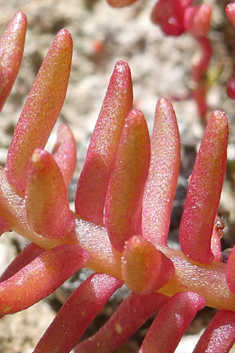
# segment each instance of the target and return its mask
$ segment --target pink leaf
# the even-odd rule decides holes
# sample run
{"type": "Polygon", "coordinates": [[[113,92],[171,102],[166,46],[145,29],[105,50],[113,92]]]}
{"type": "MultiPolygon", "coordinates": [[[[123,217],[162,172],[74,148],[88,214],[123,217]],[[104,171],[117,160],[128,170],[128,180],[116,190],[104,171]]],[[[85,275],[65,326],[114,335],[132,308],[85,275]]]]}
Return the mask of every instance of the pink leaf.
{"type": "Polygon", "coordinates": [[[148,331],[141,347],[138,353],[154,353],[159,352],[170,353],[174,352],[181,338],[186,331],[195,314],[205,306],[205,299],[198,294],[191,292],[184,293],[177,293],[165,303],[157,315],[148,331]]]}
{"type": "Polygon", "coordinates": [[[76,291],[72,294],[64,305],[60,310],[56,317],[43,336],[35,348],[34,353],[50,352],[51,353],[69,353],[70,351],[76,344],[88,326],[103,307],[109,298],[123,283],[123,282],[113,277],[106,274],[94,274],[81,284],[76,291]]]}
{"type": "Polygon", "coordinates": [[[67,192],[61,172],[53,157],[45,150],[36,149],[33,154],[29,164],[28,177],[26,192],[26,200],[27,214],[29,222],[32,226],[35,232],[39,233],[45,237],[55,239],[64,237],[67,234],[73,229],[75,224],[74,217],[69,208],[67,197],[67,192]]]}
{"type": "Polygon", "coordinates": [[[25,35],[27,27],[27,20],[25,15],[20,11],[18,11],[8,26],[1,39],[0,44],[0,112],[11,90],[18,73],[19,68],[22,60],[25,39],[25,35]]]}
{"type": "Polygon", "coordinates": [[[203,37],[207,36],[207,35],[210,30],[210,22],[212,11],[211,6],[205,4],[201,4],[201,5],[189,7],[186,9],[184,17],[184,22],[186,30],[194,36],[197,37],[203,37]]]}
{"type": "Polygon", "coordinates": [[[174,267],[170,259],[166,257],[163,253],[156,249],[154,245],[141,236],[134,236],[127,241],[124,250],[122,260],[122,276],[125,283],[130,289],[131,291],[146,294],[157,290],[162,287],[171,280],[175,272],[174,267]]]}
{"type": "Polygon", "coordinates": [[[105,207],[105,225],[107,229],[111,243],[116,250],[122,252],[124,247],[125,241],[133,235],[141,232],[141,207],[144,187],[148,173],[150,156],[150,143],[147,125],[143,114],[137,110],[132,110],[127,117],[116,155],[107,192],[105,207]]]}
{"type": "Polygon", "coordinates": [[[132,292],[122,303],[117,310],[107,322],[96,334],[82,342],[74,349],[75,353],[108,353],[116,351],[120,346],[126,342],[147,319],[151,315],[158,310],[167,299],[167,297],[157,293],[153,293],[146,295],[140,295],[132,292]]]}
{"type": "Polygon", "coordinates": [[[220,111],[215,111],[212,115],[208,123],[195,163],[193,172],[191,176],[183,214],[181,221],[179,233],[179,239],[183,253],[192,259],[201,263],[211,263],[214,257],[211,248],[211,240],[215,217],[216,216],[222,188],[226,166],[227,145],[228,135],[228,124],[226,115],[220,111]]]}
{"type": "Polygon", "coordinates": [[[29,94],[16,127],[15,131],[8,153],[6,164],[6,171],[9,182],[19,191],[24,193],[26,185],[28,164],[31,156],[35,148],[44,148],[53,127],[57,119],[65,99],[70,71],[72,52],[72,41],[70,33],[63,28],[57,35],[41,67],[29,94]]]}
{"type": "Polygon", "coordinates": [[[226,278],[227,284],[230,290],[234,293],[235,293],[235,275],[234,277],[235,271],[235,248],[234,246],[229,256],[226,266],[226,278]]]}
{"type": "Polygon", "coordinates": [[[22,250],[15,258],[6,269],[0,278],[0,282],[2,282],[6,280],[11,277],[20,270],[27,265],[38,256],[42,254],[46,250],[39,247],[33,243],[31,243],[22,250]]]}
{"type": "Polygon", "coordinates": [[[71,130],[67,125],[61,124],[58,129],[57,134],[57,139],[54,147],[52,152],[52,156],[53,156],[62,173],[65,185],[68,186],[72,179],[76,166],[77,148],[75,139],[71,130]]]}
{"type": "Polygon", "coordinates": [[[230,3],[226,6],[225,11],[227,15],[227,16],[233,25],[234,27],[235,25],[235,2],[232,2],[230,3]]]}
{"type": "Polygon", "coordinates": [[[224,310],[220,310],[214,317],[203,333],[193,352],[194,353],[205,353],[203,352],[210,353],[228,353],[232,347],[235,341],[235,312],[228,311],[224,310]]]}
{"type": "Polygon", "coordinates": [[[231,78],[227,84],[226,91],[227,94],[230,99],[235,99],[235,77],[231,78]]]}
{"type": "Polygon", "coordinates": [[[151,17],[153,22],[159,25],[162,31],[167,35],[179,36],[185,31],[184,22],[183,20],[185,8],[184,9],[183,1],[175,0],[159,0],[155,5],[153,9],[151,17]]]}
{"type": "Polygon", "coordinates": [[[56,289],[67,279],[78,270],[83,267],[84,267],[88,259],[88,255],[87,252],[76,245],[61,245],[50,250],[44,252],[37,257],[10,278],[0,283],[0,315],[1,317],[7,314],[14,313],[26,309],[50,294],[56,289]]]}
{"type": "Polygon", "coordinates": [[[131,76],[129,66],[125,62],[119,61],[116,65],[110,80],[109,86],[103,103],[95,129],[92,135],[85,163],[78,182],[75,204],[76,212],[85,219],[94,223],[103,225],[103,212],[107,189],[114,159],[116,151],[122,132],[125,119],[132,108],[132,103],[133,97],[131,76]]]}
{"type": "Polygon", "coordinates": [[[171,210],[177,185],[180,162],[180,141],[178,127],[174,110],[169,100],[162,98],[160,98],[157,104],[155,115],[154,127],[151,145],[151,159],[149,173],[145,188],[143,199],[142,222],[142,233],[145,238],[151,241],[155,241],[159,244],[166,245],[170,222],[171,210]]]}

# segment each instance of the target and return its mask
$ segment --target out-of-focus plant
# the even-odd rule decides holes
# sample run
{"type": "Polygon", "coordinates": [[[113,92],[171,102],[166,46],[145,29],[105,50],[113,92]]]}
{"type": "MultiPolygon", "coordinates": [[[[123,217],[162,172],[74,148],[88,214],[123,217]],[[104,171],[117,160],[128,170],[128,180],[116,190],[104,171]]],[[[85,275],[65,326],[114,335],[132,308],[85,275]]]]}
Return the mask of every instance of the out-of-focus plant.
{"type": "MultiPolygon", "coordinates": [[[[201,50],[201,57],[192,67],[192,78],[194,83],[194,87],[192,91],[192,95],[197,105],[199,114],[203,122],[205,121],[206,114],[208,110],[207,99],[208,84],[207,79],[207,71],[213,52],[211,41],[208,37],[208,34],[210,30],[210,24],[212,9],[208,4],[203,4],[192,6],[193,0],[158,0],[153,8],[151,16],[152,20],[155,24],[159,25],[164,34],[174,36],[179,36],[186,32],[192,35],[201,50]]],[[[120,0],[106,0],[112,7],[122,7],[130,5],[136,1],[120,0]]]]}
{"type": "MultiPolygon", "coordinates": [[[[76,158],[76,144],[71,131],[65,124],[60,126],[56,143],[51,154],[44,149],[47,140],[56,121],[65,98],[70,71],[72,51],[72,39],[67,30],[61,30],[56,37],[40,69],[20,115],[8,153],[5,168],[0,168],[0,221],[1,233],[12,229],[32,242],[14,260],[0,277],[0,316],[11,314],[27,308],[51,293],[78,270],[86,266],[95,272],[76,289],[63,306],[35,348],[34,353],[67,353],[75,346],[75,352],[113,352],[126,341],[151,314],[159,311],[144,339],[139,352],[143,353],[160,352],[169,353],[174,351],[197,311],[206,305],[219,309],[196,346],[194,352],[228,352],[235,339],[235,247],[231,252],[227,263],[221,262],[220,231],[217,225],[217,211],[225,172],[228,131],[227,117],[222,111],[216,111],[212,114],[204,134],[191,177],[184,211],[180,227],[180,243],[183,251],[172,250],[167,244],[167,240],[172,204],[176,188],[180,162],[180,141],[175,112],[169,100],[160,97],[156,107],[154,129],[150,140],[145,118],[141,112],[132,108],[132,84],[130,70],[127,64],[121,61],[115,66],[89,147],[84,167],[78,181],[74,213],[69,208],[66,189],[74,173],[76,158]],[[77,345],[83,333],[113,293],[125,283],[132,292],[122,303],[115,313],[95,335],[77,345]]],[[[14,81],[22,58],[27,19],[22,12],[18,12],[8,27],[1,41],[0,48],[1,68],[0,73],[1,87],[0,98],[3,105],[14,81]]]]}
{"type": "MultiPolygon", "coordinates": [[[[230,21],[233,25],[235,28],[235,3],[233,2],[227,5],[225,10],[228,17],[230,21]]],[[[231,99],[235,99],[235,77],[232,77],[229,81],[227,85],[227,94],[231,99]]]]}

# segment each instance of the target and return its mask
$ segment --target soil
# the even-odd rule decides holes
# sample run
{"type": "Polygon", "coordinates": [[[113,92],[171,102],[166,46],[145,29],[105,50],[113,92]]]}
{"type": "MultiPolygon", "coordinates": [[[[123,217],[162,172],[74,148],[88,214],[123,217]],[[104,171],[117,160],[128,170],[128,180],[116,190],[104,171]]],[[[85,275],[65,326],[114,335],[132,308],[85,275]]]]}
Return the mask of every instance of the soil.
{"type": "MultiPolygon", "coordinates": [[[[150,22],[150,12],[156,0],[138,0],[134,6],[122,9],[111,9],[104,0],[10,0],[6,1],[0,0],[1,9],[0,22],[0,31],[1,35],[16,11],[20,9],[28,15],[28,29],[25,47],[25,53],[17,80],[10,96],[1,114],[0,125],[0,164],[4,166],[7,152],[16,123],[28,92],[45,55],[56,34],[64,26],[71,32],[74,42],[73,63],[67,97],[51,139],[48,145],[49,151],[54,142],[56,129],[61,122],[67,123],[73,130],[78,145],[78,162],[74,180],[69,190],[69,197],[72,206],[78,176],[83,164],[88,144],[105,94],[109,79],[116,61],[123,60],[129,63],[132,73],[134,89],[134,105],[143,112],[146,117],[150,130],[152,129],[154,112],[158,97],[163,96],[168,98],[177,97],[173,102],[178,120],[182,145],[182,162],[180,178],[172,215],[171,232],[171,245],[177,247],[177,231],[187,188],[187,179],[192,170],[196,152],[204,130],[193,99],[181,99],[188,96],[193,86],[190,74],[192,62],[199,54],[195,41],[188,34],[177,38],[165,37],[157,26],[150,22]]],[[[219,108],[227,112],[230,123],[230,133],[228,173],[219,211],[226,217],[227,229],[226,247],[233,244],[233,232],[235,220],[235,211],[233,198],[235,179],[234,169],[235,157],[235,117],[234,113],[235,103],[226,97],[225,84],[234,72],[234,61],[230,58],[231,48],[235,48],[233,28],[226,19],[219,1],[209,0],[214,9],[210,36],[214,46],[214,54],[208,75],[214,75],[215,79],[208,96],[208,101],[211,111],[219,108]]],[[[56,297],[52,296],[48,300],[44,300],[31,308],[12,316],[7,316],[0,320],[0,353],[30,353],[55,315],[59,305],[56,297]]],[[[187,353],[192,351],[199,332],[203,329],[214,312],[208,309],[199,315],[190,327],[188,334],[177,349],[177,353],[187,353]]],[[[16,234],[6,233],[0,238],[0,273],[24,244],[16,234]]],[[[119,352],[137,352],[146,331],[149,321],[119,352]]],[[[89,330],[89,334],[93,333],[114,309],[120,300],[120,298],[110,302],[89,330]]]]}

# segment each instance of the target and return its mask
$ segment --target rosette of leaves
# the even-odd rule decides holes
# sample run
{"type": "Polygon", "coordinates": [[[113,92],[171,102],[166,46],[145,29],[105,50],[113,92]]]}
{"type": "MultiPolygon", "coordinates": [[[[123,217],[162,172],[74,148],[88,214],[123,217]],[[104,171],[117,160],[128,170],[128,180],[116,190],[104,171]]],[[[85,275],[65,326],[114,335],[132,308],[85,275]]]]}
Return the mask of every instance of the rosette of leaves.
{"type": "MultiPolygon", "coordinates": [[[[75,212],[71,212],[67,199],[67,188],[72,178],[76,162],[76,144],[70,128],[63,124],[59,127],[57,139],[52,153],[47,152],[44,148],[64,101],[70,72],[72,52],[72,40],[68,30],[61,30],[57,35],[40,69],[20,115],[8,153],[5,168],[0,168],[0,221],[1,233],[12,229],[32,242],[15,259],[1,276],[0,289],[0,316],[11,314],[27,308],[50,294],[79,269],[86,267],[95,272],[76,289],[63,306],[35,348],[34,353],[56,352],[65,353],[75,347],[75,352],[113,352],[126,341],[151,314],[158,312],[140,348],[141,353],[161,352],[169,353],[174,351],[197,311],[206,305],[219,309],[196,346],[194,352],[228,352],[235,339],[235,249],[232,250],[227,263],[221,262],[220,233],[216,224],[218,207],[225,172],[228,131],[227,117],[222,111],[215,111],[211,116],[204,135],[190,180],[186,202],[180,228],[180,242],[182,251],[173,250],[168,246],[167,241],[172,204],[176,188],[180,162],[180,141],[176,117],[171,102],[163,98],[159,99],[156,107],[154,127],[151,139],[143,113],[132,107],[132,84],[130,70],[127,63],[120,61],[115,66],[89,147],[85,163],[78,182],[75,203],[75,212]],[[111,296],[124,282],[132,292],[122,303],[115,313],[95,335],[78,344],[83,333],[111,296]]],[[[0,98],[3,105],[15,80],[22,57],[26,27],[26,16],[19,11],[9,25],[0,43],[1,79],[0,98]]]]}

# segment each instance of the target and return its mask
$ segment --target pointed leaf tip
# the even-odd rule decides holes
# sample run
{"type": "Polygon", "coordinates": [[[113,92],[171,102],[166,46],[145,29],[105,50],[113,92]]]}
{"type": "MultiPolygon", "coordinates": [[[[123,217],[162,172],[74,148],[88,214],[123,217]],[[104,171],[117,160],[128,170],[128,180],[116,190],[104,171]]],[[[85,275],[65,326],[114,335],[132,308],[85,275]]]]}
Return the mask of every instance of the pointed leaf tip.
{"type": "Polygon", "coordinates": [[[217,213],[226,167],[227,148],[228,136],[228,122],[225,113],[216,110],[211,116],[204,134],[191,177],[187,194],[184,211],[182,216],[179,233],[179,239],[183,253],[195,261],[202,263],[210,263],[214,258],[211,248],[211,240],[215,218],[217,213]]]}
{"type": "Polygon", "coordinates": [[[93,133],[91,139],[84,166],[79,179],[76,193],[75,206],[76,212],[85,219],[99,225],[103,225],[103,213],[107,189],[115,155],[120,139],[125,120],[132,107],[133,96],[131,74],[128,64],[119,60],[116,64],[110,80],[106,95],[93,133]]]}
{"type": "Polygon", "coordinates": [[[122,252],[124,248],[125,241],[133,235],[140,234],[141,228],[141,207],[143,192],[149,168],[150,154],[150,140],[147,125],[144,116],[140,111],[133,109],[126,118],[121,138],[118,146],[106,196],[105,209],[105,225],[108,231],[109,237],[112,245],[117,251],[122,252]]]}
{"type": "Polygon", "coordinates": [[[142,214],[142,233],[144,237],[150,241],[154,241],[162,245],[167,245],[167,240],[169,229],[172,205],[177,186],[180,163],[180,140],[178,126],[176,116],[172,104],[167,98],[159,98],[156,108],[154,126],[151,142],[151,157],[148,177],[146,182],[143,199],[142,214]]]}
{"type": "Polygon", "coordinates": [[[26,185],[28,164],[31,156],[35,148],[44,148],[53,127],[57,119],[63,104],[66,94],[71,65],[72,51],[72,39],[70,34],[67,30],[63,29],[57,35],[50,48],[46,57],[43,62],[25,103],[14,133],[13,138],[8,153],[6,164],[6,171],[9,182],[15,187],[18,192],[24,193],[26,185]]]}
{"type": "Polygon", "coordinates": [[[11,90],[17,76],[18,72],[22,59],[24,47],[25,37],[27,26],[27,20],[25,15],[19,10],[9,24],[0,41],[0,112],[11,90]]]}

